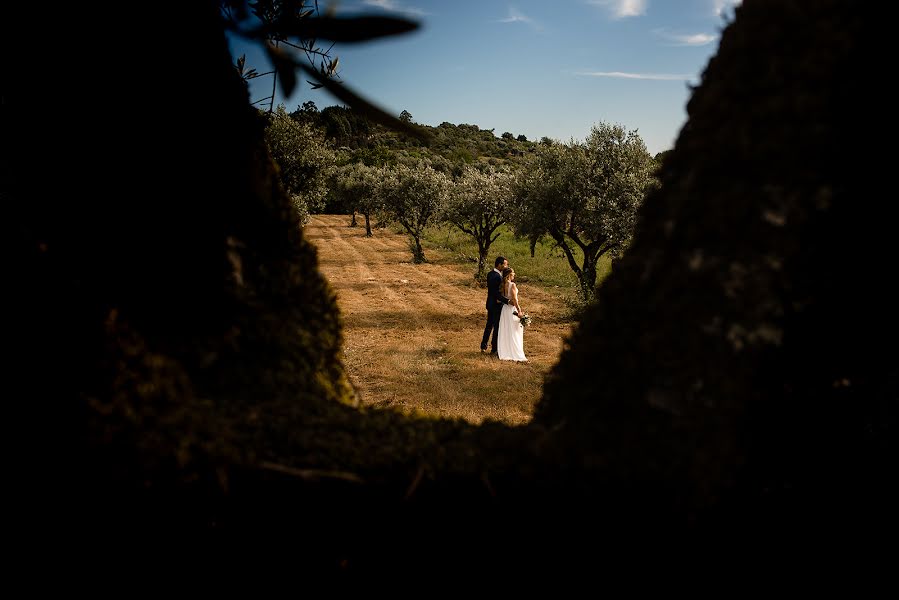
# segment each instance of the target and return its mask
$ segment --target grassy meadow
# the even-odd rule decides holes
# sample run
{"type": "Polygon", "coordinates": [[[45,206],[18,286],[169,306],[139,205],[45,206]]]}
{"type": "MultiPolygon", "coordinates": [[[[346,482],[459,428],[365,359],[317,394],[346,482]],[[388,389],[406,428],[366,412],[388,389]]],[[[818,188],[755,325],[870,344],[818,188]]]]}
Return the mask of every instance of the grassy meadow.
{"type": "MultiPolygon", "coordinates": [[[[576,294],[577,280],[562,250],[556,247],[549,238],[545,238],[537,243],[533,258],[531,257],[529,239],[516,237],[509,226],[500,226],[500,235],[491,247],[487,262],[487,269],[492,268],[493,260],[499,255],[505,256],[516,271],[516,276],[519,281],[538,285],[552,294],[554,290],[563,296],[576,294]]],[[[449,225],[443,225],[427,229],[424,239],[426,257],[428,248],[436,249],[443,252],[443,258],[438,261],[469,265],[473,276],[477,268],[477,244],[470,236],[449,225]]],[[[600,259],[597,275],[598,284],[611,270],[611,260],[607,255],[600,259]]],[[[582,259],[582,253],[576,248],[575,257],[580,265],[582,259]]],[[[402,229],[395,229],[396,233],[402,233],[402,229]]]]}
{"type": "Polygon", "coordinates": [[[320,266],[336,293],[344,325],[344,362],[362,405],[379,409],[395,410],[424,417],[461,418],[473,423],[494,420],[514,425],[528,422],[541,395],[544,376],[558,360],[576,313],[576,279],[561,251],[544,242],[537,245],[532,259],[528,239],[516,239],[507,227],[491,249],[490,264],[497,253],[507,257],[518,273],[524,308],[534,319],[524,336],[528,363],[501,361],[478,350],[486,319],[483,282],[475,282],[476,246],[466,235],[448,227],[430,228],[422,241],[428,262],[414,265],[407,235],[397,227],[375,228],[373,238],[366,238],[364,227],[349,227],[348,215],[313,215],[305,229],[306,238],[318,247],[320,266]]]}

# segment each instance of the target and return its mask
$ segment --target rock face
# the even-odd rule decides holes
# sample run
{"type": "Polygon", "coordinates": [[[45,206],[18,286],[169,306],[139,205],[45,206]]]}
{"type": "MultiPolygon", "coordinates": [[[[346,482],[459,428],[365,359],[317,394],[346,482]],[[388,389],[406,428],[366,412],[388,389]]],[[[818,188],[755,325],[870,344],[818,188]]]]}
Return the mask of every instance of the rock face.
{"type": "Polygon", "coordinates": [[[788,520],[855,499],[838,513],[875,503],[892,469],[887,449],[895,449],[897,363],[880,349],[882,341],[895,340],[897,295],[886,274],[894,270],[888,235],[889,208],[876,182],[883,166],[871,151],[879,125],[859,120],[873,104],[861,74],[877,60],[866,11],[852,2],[746,0],[722,35],[720,47],[688,105],[689,120],[660,170],[662,188],[646,200],[632,247],[598,291],[598,301],[576,331],[547,382],[535,421],[555,431],[559,444],[567,448],[566,465],[599,481],[621,482],[605,492],[627,505],[637,496],[658,498],[647,503],[682,517],[741,515],[749,527],[773,516],[788,520]]]}

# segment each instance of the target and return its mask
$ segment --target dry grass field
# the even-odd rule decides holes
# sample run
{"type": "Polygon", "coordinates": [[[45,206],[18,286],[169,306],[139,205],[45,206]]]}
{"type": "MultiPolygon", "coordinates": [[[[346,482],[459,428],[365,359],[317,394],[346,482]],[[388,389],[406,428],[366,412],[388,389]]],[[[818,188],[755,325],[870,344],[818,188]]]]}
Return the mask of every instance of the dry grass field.
{"type": "MultiPolygon", "coordinates": [[[[566,310],[560,295],[528,283],[519,281],[520,305],[534,318],[523,339],[529,363],[510,363],[480,353],[479,346],[486,319],[486,290],[473,283],[471,264],[454,264],[452,258],[426,247],[429,263],[413,265],[406,236],[384,229],[375,230],[373,238],[366,238],[364,227],[351,228],[346,215],[313,215],[305,228],[305,237],[318,248],[320,267],[336,292],[344,323],[344,356],[347,369],[363,405],[394,409],[422,416],[461,418],[477,424],[488,418],[517,425],[528,421],[541,394],[544,375],[557,360],[571,325],[564,317],[566,310]]],[[[514,268],[515,256],[507,257],[514,268]]]]}

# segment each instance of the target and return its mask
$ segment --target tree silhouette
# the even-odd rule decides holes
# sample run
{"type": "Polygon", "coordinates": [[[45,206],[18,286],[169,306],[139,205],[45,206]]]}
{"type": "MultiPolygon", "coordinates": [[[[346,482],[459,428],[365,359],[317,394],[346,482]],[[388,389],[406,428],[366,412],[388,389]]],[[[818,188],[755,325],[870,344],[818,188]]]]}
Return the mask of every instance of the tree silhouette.
{"type": "MultiPolygon", "coordinates": [[[[884,55],[869,34],[879,16],[859,2],[757,0],[740,5],[688,106],[689,119],[658,174],[663,185],[643,203],[633,241],[549,375],[533,424],[520,428],[407,418],[390,412],[357,410],[340,359],[343,344],[337,305],[264,150],[263,124],[230,57],[216,6],[190,2],[152,25],[187,63],[167,74],[165,85],[147,85],[159,65],[157,48],[134,43],[110,53],[107,9],[88,4],[63,5],[48,14],[44,5],[13,3],[4,16],[29,39],[5,38],[11,63],[43,66],[17,71],[17,83],[29,96],[3,92],[0,168],[10,252],[7,256],[10,456],[8,509],[15,540],[97,539],[119,553],[156,535],[178,549],[184,535],[211,539],[222,554],[258,552],[247,537],[288,539],[304,558],[290,563],[317,573],[404,567],[454,573],[464,564],[571,570],[570,534],[618,552],[621,540],[653,541],[675,533],[679,543],[714,531],[717,540],[749,533],[779,542],[788,531],[806,535],[882,531],[895,513],[897,363],[888,346],[896,337],[897,290],[892,284],[892,208],[878,183],[886,155],[858,151],[879,146],[882,130],[859,126],[858,115],[870,114],[868,68],[884,55]],[[128,102],[102,104],[85,85],[82,61],[36,55],[32,24],[48,39],[77,39],[84,56],[109,56],[106,84],[128,102]],[[171,101],[173,88],[206,109],[189,111],[171,101]],[[59,89],[67,92],[65,116],[58,109],[59,89]]],[[[123,3],[115,13],[122,23],[147,24],[145,6],[123,3]]]]}

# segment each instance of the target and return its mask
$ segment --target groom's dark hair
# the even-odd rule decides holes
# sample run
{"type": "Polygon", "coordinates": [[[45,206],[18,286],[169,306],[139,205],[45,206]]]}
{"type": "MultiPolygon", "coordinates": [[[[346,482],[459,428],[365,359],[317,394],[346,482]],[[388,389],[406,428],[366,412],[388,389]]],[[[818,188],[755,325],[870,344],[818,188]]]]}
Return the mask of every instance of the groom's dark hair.
{"type": "Polygon", "coordinates": [[[495,261],[495,267],[498,267],[503,264],[506,260],[506,258],[502,256],[498,256],[495,261]]]}

